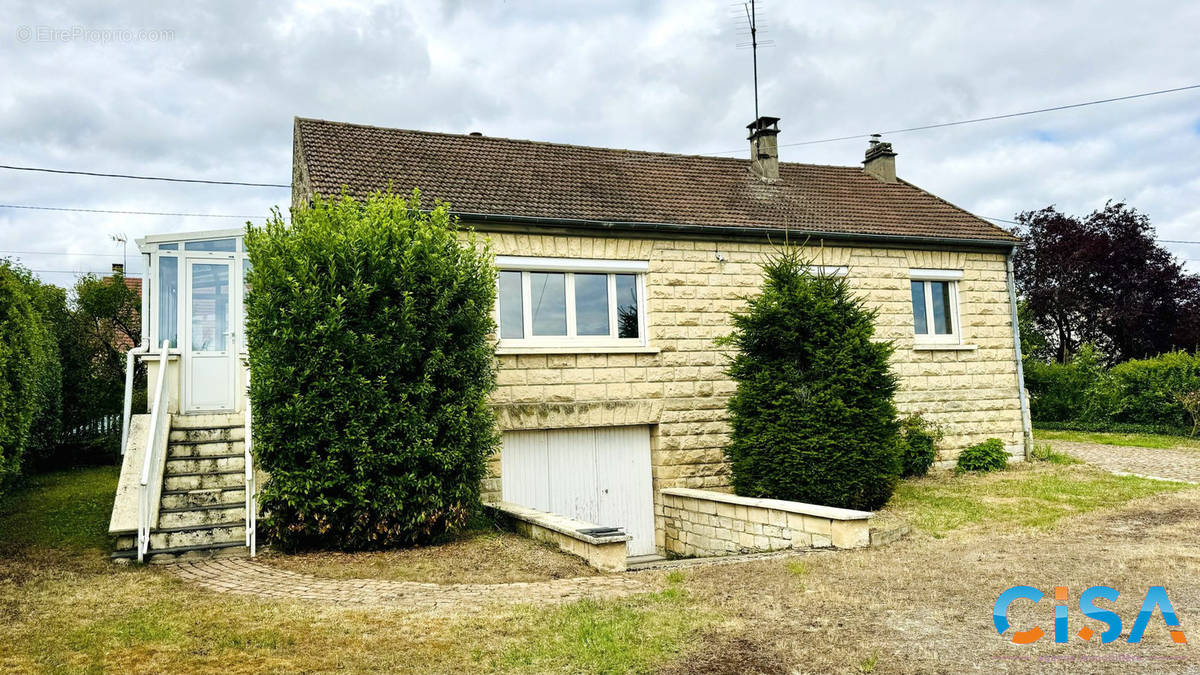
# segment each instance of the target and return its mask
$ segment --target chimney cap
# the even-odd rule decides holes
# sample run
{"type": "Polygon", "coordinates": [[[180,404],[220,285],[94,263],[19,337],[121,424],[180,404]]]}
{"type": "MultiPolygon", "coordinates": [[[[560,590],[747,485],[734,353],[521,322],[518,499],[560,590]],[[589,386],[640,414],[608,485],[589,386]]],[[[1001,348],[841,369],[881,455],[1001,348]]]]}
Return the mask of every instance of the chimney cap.
{"type": "Polygon", "coordinates": [[[762,116],[745,127],[751,132],[749,138],[752,139],[759,136],[770,135],[775,135],[779,133],[778,124],[780,117],[762,116]]]}
{"type": "Polygon", "coordinates": [[[476,131],[469,132],[468,136],[478,137],[482,137],[484,133],[477,131],[476,131]]]}

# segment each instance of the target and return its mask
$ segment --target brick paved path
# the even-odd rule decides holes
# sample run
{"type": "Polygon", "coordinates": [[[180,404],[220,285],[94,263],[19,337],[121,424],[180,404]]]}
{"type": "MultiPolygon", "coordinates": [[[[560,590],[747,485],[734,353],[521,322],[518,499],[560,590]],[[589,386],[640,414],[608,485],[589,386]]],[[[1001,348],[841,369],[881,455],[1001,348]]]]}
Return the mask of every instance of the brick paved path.
{"type": "Polygon", "coordinates": [[[1066,441],[1050,441],[1054,448],[1110,471],[1135,474],[1150,477],[1200,483],[1200,450],[1184,449],[1179,450],[1107,445],[1066,441]]]}
{"type": "Polygon", "coordinates": [[[496,604],[543,603],[568,602],[585,598],[616,597],[653,590],[642,575],[619,575],[504,584],[467,584],[443,585],[416,582],[364,579],[339,580],[322,578],[280,569],[248,559],[227,558],[175,564],[169,568],[175,575],[214,591],[270,598],[296,598],[346,605],[388,606],[421,612],[454,613],[479,610],[496,604]]]}

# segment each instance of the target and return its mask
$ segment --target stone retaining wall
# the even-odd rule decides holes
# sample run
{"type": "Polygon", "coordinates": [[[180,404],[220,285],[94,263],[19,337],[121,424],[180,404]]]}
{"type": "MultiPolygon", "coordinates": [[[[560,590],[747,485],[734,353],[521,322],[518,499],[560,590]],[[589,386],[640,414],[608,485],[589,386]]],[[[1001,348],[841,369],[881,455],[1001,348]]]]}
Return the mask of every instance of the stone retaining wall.
{"type": "Polygon", "coordinates": [[[665,525],[665,548],[668,553],[683,556],[713,556],[816,547],[858,548],[868,546],[870,542],[868,519],[873,515],[869,512],[843,509],[779,500],[748,498],[724,493],[684,488],[666,488],[660,493],[665,525]]]}

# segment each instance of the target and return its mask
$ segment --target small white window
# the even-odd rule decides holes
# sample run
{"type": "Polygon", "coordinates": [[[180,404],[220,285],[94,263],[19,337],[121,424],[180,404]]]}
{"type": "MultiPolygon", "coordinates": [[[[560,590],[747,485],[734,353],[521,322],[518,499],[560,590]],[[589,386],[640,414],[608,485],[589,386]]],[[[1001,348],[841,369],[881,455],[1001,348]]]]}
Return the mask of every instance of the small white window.
{"type": "Polygon", "coordinates": [[[498,274],[497,319],[501,347],[637,347],[646,345],[645,297],[644,277],[648,264],[640,261],[619,261],[499,256],[497,260],[498,274]]]}
{"type": "Polygon", "coordinates": [[[915,270],[910,270],[910,286],[915,339],[915,343],[959,343],[961,339],[958,305],[958,285],[963,273],[959,270],[915,270]]]}

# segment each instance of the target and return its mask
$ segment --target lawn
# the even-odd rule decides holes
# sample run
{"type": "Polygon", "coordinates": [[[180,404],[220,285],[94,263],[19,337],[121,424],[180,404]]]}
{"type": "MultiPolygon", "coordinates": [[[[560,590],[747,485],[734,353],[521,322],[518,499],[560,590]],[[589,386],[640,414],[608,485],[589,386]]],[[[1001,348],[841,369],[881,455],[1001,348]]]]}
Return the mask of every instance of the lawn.
{"type": "Polygon", "coordinates": [[[1129,433],[1087,432],[1076,431],[1035,429],[1034,436],[1039,441],[1049,441],[1053,440],[1108,445],[1168,449],[1200,449],[1200,440],[1186,437],[1154,434],[1129,433]]]}
{"type": "MultiPolygon", "coordinates": [[[[1085,586],[1105,581],[1135,596],[1149,583],[1166,583],[1187,628],[1187,607],[1200,606],[1200,591],[1177,581],[1200,576],[1200,489],[1102,473],[1084,466],[1041,463],[983,476],[943,474],[903,484],[885,515],[914,523],[917,533],[889,547],[644,573],[648,592],[620,599],[499,607],[493,611],[433,616],[384,607],[342,607],[300,600],[265,600],[215,593],[181,581],[161,568],[109,564],[105,529],[117,472],[107,468],[46,475],[0,505],[0,672],[71,673],[461,672],[506,673],[910,672],[994,669],[995,659],[1013,647],[990,627],[991,604],[999,590],[1020,581],[1046,589],[1057,583],[1085,586]]],[[[503,573],[544,577],[570,572],[578,562],[542,547],[502,551],[512,542],[506,534],[481,532],[443,546],[347,558],[354,574],[379,578],[483,578],[503,573]],[[511,556],[545,556],[525,571],[511,556]]],[[[1155,622],[1142,646],[1108,646],[1108,653],[1175,654],[1160,622],[1155,622]]],[[[340,577],[336,555],[316,554],[272,563],[340,577]]],[[[1045,640],[1024,653],[1043,654],[1056,648],[1045,640]]]]}
{"type": "Polygon", "coordinates": [[[967,528],[1009,529],[1013,527],[1045,528],[1068,516],[1121,505],[1131,500],[1184,489],[1187,485],[1130,476],[1118,476],[1089,466],[1069,463],[1069,459],[1057,454],[1050,454],[1051,461],[1015,465],[1006,471],[983,474],[956,474],[944,472],[901,483],[891,501],[881,513],[881,517],[907,522],[919,531],[941,538],[952,531],[967,528]]]}

